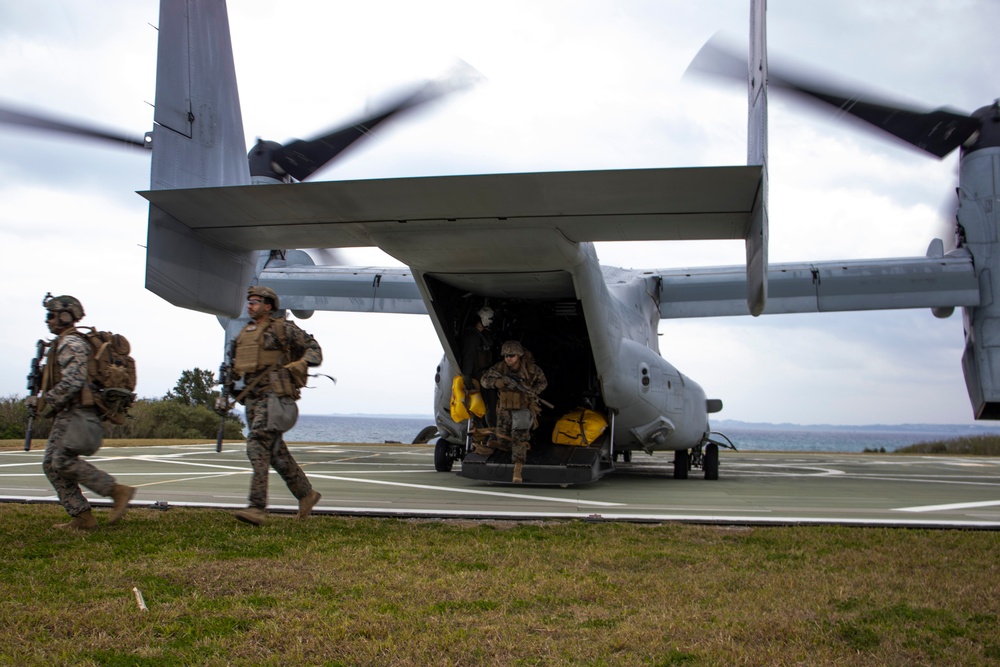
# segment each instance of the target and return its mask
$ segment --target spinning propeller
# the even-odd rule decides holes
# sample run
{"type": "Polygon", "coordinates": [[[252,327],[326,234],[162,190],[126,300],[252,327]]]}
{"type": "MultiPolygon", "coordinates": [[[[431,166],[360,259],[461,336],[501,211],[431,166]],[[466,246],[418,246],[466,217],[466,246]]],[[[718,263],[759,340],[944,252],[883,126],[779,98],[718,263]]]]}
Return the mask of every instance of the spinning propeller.
{"type": "MultiPolygon", "coordinates": [[[[373,134],[377,127],[416,108],[477,83],[482,77],[475,69],[460,60],[450,71],[440,78],[413,87],[411,91],[380,107],[363,117],[332,129],[313,139],[292,141],[286,145],[271,141],[258,140],[248,155],[251,179],[254,184],[284,183],[308,179],[358,141],[373,134]]],[[[115,143],[120,145],[152,148],[152,133],[143,137],[134,137],[76,121],[60,119],[44,113],[13,108],[0,102],[0,123],[42,131],[60,133],[115,143]]],[[[340,250],[327,248],[310,248],[322,265],[344,265],[347,261],[340,250]]],[[[312,265],[316,262],[308,253],[297,250],[277,251],[280,261],[292,264],[312,265]]],[[[312,311],[302,311],[295,314],[303,318],[310,316],[312,311]]]]}
{"type": "MultiPolygon", "coordinates": [[[[424,83],[411,92],[361,118],[331,130],[319,137],[307,140],[296,140],[285,146],[272,141],[258,141],[249,154],[251,176],[278,181],[305,180],[342,153],[357,141],[372,134],[376,127],[415,108],[476,83],[480,77],[477,71],[463,62],[444,77],[424,83]]],[[[49,132],[56,132],[129,146],[151,148],[151,136],[136,137],[73,120],[66,120],[41,112],[18,109],[0,102],[0,123],[49,132]]]]}
{"type": "Polygon", "coordinates": [[[143,147],[148,147],[148,143],[144,138],[125,135],[120,133],[73,121],[62,120],[53,116],[34,111],[18,110],[0,103],[0,123],[50,132],[58,132],[78,136],[107,141],[120,145],[143,147]]]}
{"type": "MultiPolygon", "coordinates": [[[[892,101],[863,96],[820,81],[821,77],[814,75],[799,75],[779,69],[769,62],[767,87],[782,89],[802,98],[835,108],[938,158],[942,158],[960,146],[969,151],[1000,145],[1000,107],[997,102],[969,114],[945,108],[926,110],[911,108],[892,101]]],[[[747,59],[734,53],[714,37],[699,51],[687,71],[717,76],[745,82],[748,76],[747,59]]]]}
{"type": "Polygon", "coordinates": [[[358,140],[371,135],[376,127],[389,120],[452,92],[468,87],[478,81],[479,73],[465,63],[460,63],[446,77],[424,83],[411,92],[382,107],[362,118],[330,130],[321,136],[310,140],[295,140],[285,146],[275,142],[259,140],[249,154],[251,176],[255,178],[274,179],[282,182],[289,177],[302,182],[334,159],[358,140]]]}

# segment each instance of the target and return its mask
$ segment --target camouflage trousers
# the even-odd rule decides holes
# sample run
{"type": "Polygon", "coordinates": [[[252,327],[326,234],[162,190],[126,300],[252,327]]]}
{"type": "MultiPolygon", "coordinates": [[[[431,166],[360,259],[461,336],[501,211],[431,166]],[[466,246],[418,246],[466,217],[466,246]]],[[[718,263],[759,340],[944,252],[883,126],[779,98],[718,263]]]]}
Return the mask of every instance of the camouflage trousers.
{"type": "Polygon", "coordinates": [[[511,410],[498,407],[496,415],[496,427],[495,432],[487,446],[497,449],[506,449],[505,443],[501,444],[504,440],[510,444],[512,462],[518,462],[525,463],[527,452],[530,448],[530,429],[513,429],[511,410]]]}
{"type": "Polygon", "coordinates": [[[249,503],[251,507],[266,509],[268,490],[268,474],[271,467],[281,476],[289,490],[298,501],[304,498],[313,490],[308,479],[287,448],[281,431],[267,430],[268,417],[267,398],[263,397],[246,400],[246,416],[249,432],[247,443],[247,456],[253,468],[249,494],[249,503]]]}
{"type": "Polygon", "coordinates": [[[101,496],[110,497],[115,484],[115,478],[80,457],[82,453],[89,456],[98,450],[101,441],[92,442],[81,451],[81,443],[77,441],[80,433],[77,427],[81,419],[92,426],[101,424],[93,411],[85,408],[78,408],[73,411],[59,413],[56,417],[50,433],[42,463],[43,471],[57,494],[59,501],[70,516],[74,517],[92,508],[80,489],[81,484],[101,496]]]}

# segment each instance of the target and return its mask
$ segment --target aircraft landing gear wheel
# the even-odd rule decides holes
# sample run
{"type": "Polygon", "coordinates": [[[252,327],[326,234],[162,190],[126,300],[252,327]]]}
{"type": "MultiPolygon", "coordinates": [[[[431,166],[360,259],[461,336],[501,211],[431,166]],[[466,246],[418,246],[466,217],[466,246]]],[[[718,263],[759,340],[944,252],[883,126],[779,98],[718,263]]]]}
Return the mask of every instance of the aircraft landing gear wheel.
{"type": "Polygon", "coordinates": [[[685,450],[676,450],[674,453],[674,466],[673,479],[687,479],[690,461],[689,454],[689,450],[683,449],[685,450]]]}
{"type": "Polygon", "coordinates": [[[438,472],[451,472],[454,460],[448,453],[449,444],[444,438],[439,438],[435,444],[434,459],[435,470],[438,472]]]}
{"type": "Polygon", "coordinates": [[[718,480],[719,476],[719,449],[717,444],[709,443],[705,448],[703,462],[704,478],[707,480],[718,480]]]}

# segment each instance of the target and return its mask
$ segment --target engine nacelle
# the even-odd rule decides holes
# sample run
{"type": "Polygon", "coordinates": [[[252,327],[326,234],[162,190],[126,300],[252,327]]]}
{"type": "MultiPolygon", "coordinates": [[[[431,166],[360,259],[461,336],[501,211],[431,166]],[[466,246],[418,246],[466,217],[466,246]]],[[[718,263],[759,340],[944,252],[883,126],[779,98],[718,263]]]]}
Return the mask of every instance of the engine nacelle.
{"type": "Polygon", "coordinates": [[[963,308],[966,342],[962,363],[969,395],[976,419],[1000,419],[1000,301],[996,300],[1000,292],[1000,244],[998,240],[998,210],[1000,206],[1000,148],[983,148],[963,155],[961,162],[958,220],[964,235],[965,244],[971,253],[979,283],[981,300],[977,307],[963,308]]]}

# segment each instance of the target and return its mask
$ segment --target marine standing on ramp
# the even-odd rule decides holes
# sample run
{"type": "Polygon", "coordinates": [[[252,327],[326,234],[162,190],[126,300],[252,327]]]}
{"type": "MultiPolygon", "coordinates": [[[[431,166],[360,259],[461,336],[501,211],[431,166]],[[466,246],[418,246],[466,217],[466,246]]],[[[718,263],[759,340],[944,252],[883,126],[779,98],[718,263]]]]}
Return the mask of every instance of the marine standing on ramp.
{"type": "Polygon", "coordinates": [[[43,304],[47,311],[46,322],[50,332],[57,337],[50,343],[45,365],[42,372],[41,397],[27,397],[26,402],[29,411],[55,415],[42,463],[43,471],[57,493],[59,501],[72,518],[68,523],[56,524],[56,528],[90,530],[97,528],[97,522],[91,511],[91,506],[80,490],[81,484],[99,495],[112,498],[114,502],[108,521],[109,526],[117,523],[127,511],[129,502],[136,493],[135,487],[118,484],[114,477],[79,457],[94,455],[103,443],[103,424],[87,385],[91,345],[74,326],[85,315],[81,302],[72,296],[47,297],[43,304]]]}
{"type": "Polygon", "coordinates": [[[462,335],[460,369],[466,394],[466,407],[469,411],[472,422],[472,435],[474,442],[479,442],[485,438],[485,432],[495,421],[496,398],[494,389],[481,389],[481,375],[493,363],[493,336],[490,328],[495,313],[489,306],[484,306],[477,312],[474,324],[466,328],[462,335]],[[472,396],[478,390],[486,408],[486,413],[479,417],[473,413],[471,402],[472,396]]]}
{"type": "Polygon", "coordinates": [[[483,306],[477,313],[476,320],[472,326],[467,327],[463,333],[461,351],[461,370],[466,392],[474,391],[474,381],[479,380],[483,371],[491,365],[493,360],[492,348],[493,344],[493,338],[490,328],[495,312],[487,306],[483,306]]]}
{"type": "MultiPolygon", "coordinates": [[[[248,429],[247,455],[253,469],[249,494],[249,507],[236,513],[237,520],[260,526],[266,519],[269,467],[276,470],[298,502],[298,518],[306,518],[321,498],[289,451],[283,439],[283,433],[294,426],[298,413],[295,403],[308,379],[308,368],[322,363],[322,351],[315,339],[295,324],[273,314],[280,307],[276,292],[267,287],[253,286],[248,289],[247,312],[252,321],[241,330],[235,341],[233,357],[233,380],[244,380],[244,388],[237,393],[234,400],[245,404],[248,429]]],[[[231,405],[221,396],[216,406],[221,415],[227,413],[231,405]]]]}
{"type": "Polygon", "coordinates": [[[512,483],[523,483],[522,470],[530,444],[530,433],[537,425],[537,416],[540,411],[537,395],[547,387],[547,380],[542,370],[527,356],[521,343],[517,341],[505,341],[501,350],[504,359],[483,373],[481,381],[483,387],[495,388],[499,391],[496,429],[487,446],[476,445],[476,453],[490,455],[500,444],[500,440],[510,440],[513,466],[512,483]]]}

